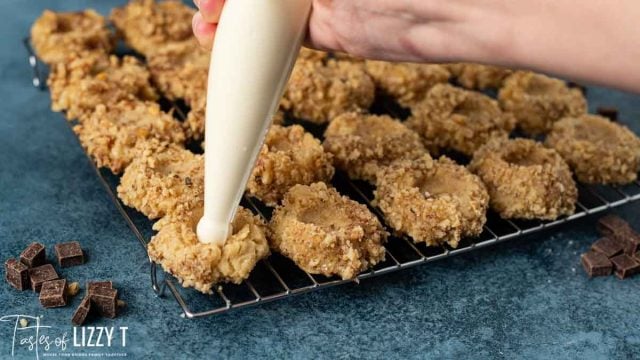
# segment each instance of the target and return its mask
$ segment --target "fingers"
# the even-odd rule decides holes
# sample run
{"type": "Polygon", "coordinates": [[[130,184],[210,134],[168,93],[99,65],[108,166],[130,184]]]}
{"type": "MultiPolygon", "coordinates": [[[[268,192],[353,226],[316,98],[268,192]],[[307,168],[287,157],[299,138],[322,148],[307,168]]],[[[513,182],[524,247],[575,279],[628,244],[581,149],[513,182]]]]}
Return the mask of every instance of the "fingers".
{"type": "Polygon", "coordinates": [[[200,11],[204,20],[209,23],[218,23],[222,9],[224,4],[224,0],[194,0],[194,2],[200,11]]]}
{"type": "MultiPolygon", "coordinates": [[[[202,14],[198,11],[194,16],[192,21],[192,25],[193,31],[201,46],[208,48],[212,48],[213,41],[217,27],[217,25],[213,23],[207,22],[204,20],[202,14]]],[[[200,0],[201,2],[206,0],[200,0]]]]}
{"type": "Polygon", "coordinates": [[[194,15],[192,23],[193,31],[201,46],[211,49],[217,26],[225,0],[194,0],[195,5],[198,7],[199,11],[194,15]]]}

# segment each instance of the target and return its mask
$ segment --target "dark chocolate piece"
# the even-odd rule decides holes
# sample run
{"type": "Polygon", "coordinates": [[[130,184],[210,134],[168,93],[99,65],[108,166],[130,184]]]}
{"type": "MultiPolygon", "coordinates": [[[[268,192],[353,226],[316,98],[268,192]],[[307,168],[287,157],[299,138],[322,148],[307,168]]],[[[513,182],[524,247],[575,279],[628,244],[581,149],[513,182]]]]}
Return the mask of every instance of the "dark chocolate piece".
{"type": "Polygon", "coordinates": [[[30,285],[29,280],[29,275],[27,266],[21,262],[13,258],[9,258],[5,263],[5,278],[8,283],[15,288],[22,291],[28,289],[30,285]]]}
{"type": "Polygon", "coordinates": [[[86,320],[91,310],[91,297],[88,295],[83,298],[83,299],[75,311],[72,318],[72,324],[77,326],[81,326],[86,320]]]}
{"type": "Polygon", "coordinates": [[[69,242],[57,244],[54,247],[58,261],[61,267],[67,267],[80,265],[84,263],[84,257],[82,249],[78,241],[69,242]]]}
{"type": "Polygon", "coordinates": [[[623,244],[617,240],[607,237],[603,237],[595,242],[591,247],[592,250],[603,254],[609,258],[610,258],[623,252],[623,244]]]}
{"type": "Polygon", "coordinates": [[[581,255],[581,262],[585,271],[589,277],[606,276],[611,274],[612,268],[612,263],[604,254],[592,251],[590,251],[581,255]]]}
{"type": "Polygon", "coordinates": [[[634,231],[628,223],[621,218],[615,215],[608,215],[598,220],[597,230],[603,235],[619,242],[623,248],[623,251],[628,255],[634,255],[640,248],[640,234],[634,231]]]}
{"type": "Polygon", "coordinates": [[[20,261],[26,265],[30,268],[37,267],[46,264],[46,254],[45,247],[40,243],[34,242],[29,245],[20,255],[20,261]]]}
{"type": "Polygon", "coordinates": [[[636,273],[640,272],[640,263],[637,262],[631,257],[626,254],[622,254],[610,259],[615,268],[615,274],[618,278],[623,279],[636,274],[636,273]]]}
{"type": "Polygon", "coordinates": [[[104,287],[98,287],[93,289],[89,295],[91,298],[92,303],[96,308],[101,316],[111,318],[115,318],[117,314],[117,290],[104,287]]]}
{"type": "Polygon", "coordinates": [[[113,287],[112,281],[93,281],[87,283],[87,293],[90,294],[96,289],[99,288],[103,288],[112,289],[113,287]]]}
{"type": "Polygon", "coordinates": [[[36,292],[40,292],[42,284],[47,281],[52,280],[58,279],[58,275],[55,270],[51,264],[46,264],[41,266],[29,269],[29,275],[31,284],[31,288],[36,292]]]}
{"type": "Polygon", "coordinates": [[[607,237],[611,237],[615,239],[619,239],[620,234],[626,233],[631,230],[629,224],[623,219],[616,215],[611,214],[603,217],[598,220],[597,227],[598,232],[603,236],[607,237]]]}
{"type": "Polygon", "coordinates": [[[45,308],[61,307],[66,305],[66,298],[65,294],[66,284],[66,279],[59,279],[57,280],[52,280],[44,282],[42,286],[39,298],[41,305],[45,308]]]}
{"type": "Polygon", "coordinates": [[[629,231],[624,238],[623,245],[624,249],[623,249],[625,254],[632,256],[637,253],[640,249],[640,235],[634,231],[629,231]]]}
{"type": "Polygon", "coordinates": [[[597,113],[602,116],[607,118],[612,121],[617,121],[618,119],[618,109],[614,107],[610,106],[600,106],[598,107],[597,108],[597,113]]]}

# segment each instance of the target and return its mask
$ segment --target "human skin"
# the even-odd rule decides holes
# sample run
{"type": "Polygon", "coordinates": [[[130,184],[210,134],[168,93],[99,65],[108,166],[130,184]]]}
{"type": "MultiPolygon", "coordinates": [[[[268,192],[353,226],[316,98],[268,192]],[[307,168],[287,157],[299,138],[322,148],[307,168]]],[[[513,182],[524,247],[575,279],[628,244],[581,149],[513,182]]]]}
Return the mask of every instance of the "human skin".
{"type": "MultiPolygon", "coordinates": [[[[636,0],[583,0],[578,3],[574,0],[313,0],[313,8],[309,23],[307,45],[316,49],[346,52],[359,57],[396,61],[427,62],[475,62],[534,70],[578,81],[615,87],[625,90],[640,92],[640,72],[637,64],[640,59],[640,27],[636,24],[640,16],[640,3],[636,0]]],[[[200,11],[194,16],[193,25],[195,34],[203,46],[211,48],[217,25],[225,0],[194,0],[200,11]]]]}

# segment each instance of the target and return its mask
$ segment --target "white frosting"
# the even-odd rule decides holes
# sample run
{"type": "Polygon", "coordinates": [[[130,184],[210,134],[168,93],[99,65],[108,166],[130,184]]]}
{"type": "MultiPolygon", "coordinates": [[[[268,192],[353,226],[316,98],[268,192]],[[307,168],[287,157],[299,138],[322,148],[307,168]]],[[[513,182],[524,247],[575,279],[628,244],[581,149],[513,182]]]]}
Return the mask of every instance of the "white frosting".
{"type": "Polygon", "coordinates": [[[273,116],[277,108],[304,36],[312,0],[230,0],[225,3],[217,30],[212,53],[208,83],[205,131],[205,195],[204,214],[197,227],[197,234],[200,242],[224,244],[236,211],[273,116]]]}

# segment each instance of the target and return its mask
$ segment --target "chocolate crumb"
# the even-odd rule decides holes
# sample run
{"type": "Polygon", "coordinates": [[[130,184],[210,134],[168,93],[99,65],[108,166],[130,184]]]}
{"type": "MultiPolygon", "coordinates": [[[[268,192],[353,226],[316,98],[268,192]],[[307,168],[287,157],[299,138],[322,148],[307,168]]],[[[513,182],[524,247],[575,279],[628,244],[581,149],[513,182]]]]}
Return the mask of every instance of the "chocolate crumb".
{"type": "Polygon", "coordinates": [[[36,242],[32,242],[20,255],[20,261],[30,268],[37,267],[46,264],[46,253],[45,248],[43,244],[36,242]]]}
{"type": "Polygon", "coordinates": [[[122,307],[126,307],[127,305],[128,304],[124,301],[120,299],[118,299],[117,302],[117,307],[122,308],[122,307]]]}
{"type": "Polygon", "coordinates": [[[590,251],[581,255],[581,262],[585,271],[589,277],[606,276],[611,274],[612,268],[612,263],[604,254],[594,251],[590,251]]]}

